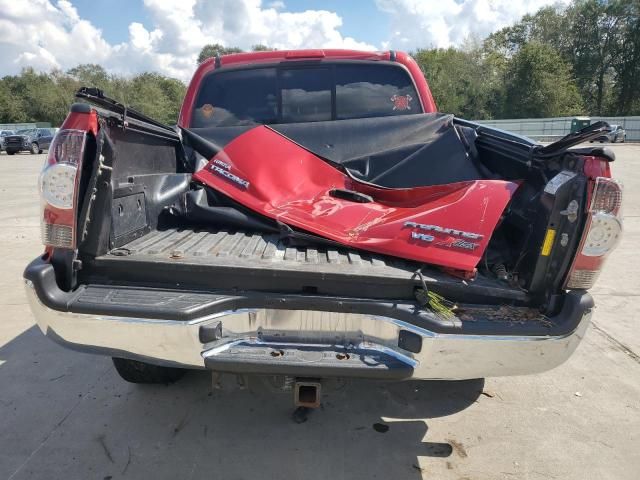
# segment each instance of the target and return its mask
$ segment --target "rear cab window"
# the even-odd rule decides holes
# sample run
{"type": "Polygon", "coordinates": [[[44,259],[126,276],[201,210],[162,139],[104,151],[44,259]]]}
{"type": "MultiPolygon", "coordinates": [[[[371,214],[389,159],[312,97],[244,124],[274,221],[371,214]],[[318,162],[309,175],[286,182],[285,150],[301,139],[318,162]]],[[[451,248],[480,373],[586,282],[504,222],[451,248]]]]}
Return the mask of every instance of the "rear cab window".
{"type": "Polygon", "coordinates": [[[191,127],[235,126],[259,124],[295,123],[414,114],[423,112],[413,81],[408,72],[399,65],[386,63],[348,62],[334,62],[309,65],[292,65],[264,66],[214,71],[204,78],[197,96],[191,122],[191,127]]]}
{"type": "Polygon", "coordinates": [[[333,80],[332,69],[325,67],[313,67],[309,68],[280,68],[280,77],[279,88],[281,95],[282,112],[278,123],[294,123],[332,120],[333,116],[332,101],[333,80]]]}
{"type": "Polygon", "coordinates": [[[422,112],[415,88],[410,76],[404,69],[396,67],[381,67],[377,65],[359,65],[351,64],[336,68],[336,114],[338,119],[346,119],[394,115],[402,115],[422,112]]]}

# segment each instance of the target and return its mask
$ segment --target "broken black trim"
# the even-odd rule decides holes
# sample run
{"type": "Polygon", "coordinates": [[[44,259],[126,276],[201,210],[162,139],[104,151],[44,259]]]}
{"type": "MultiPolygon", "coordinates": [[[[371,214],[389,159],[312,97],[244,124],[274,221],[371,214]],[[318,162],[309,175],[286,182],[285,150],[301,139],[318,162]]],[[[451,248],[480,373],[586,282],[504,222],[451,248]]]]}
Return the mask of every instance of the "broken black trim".
{"type": "Polygon", "coordinates": [[[537,159],[544,159],[556,156],[567,151],[570,148],[584,142],[597,137],[604,132],[609,132],[611,129],[610,125],[606,122],[602,121],[598,121],[576,132],[570,133],[558,140],[543,147],[536,147],[534,154],[537,159]]]}
{"type": "Polygon", "coordinates": [[[182,141],[174,128],[170,126],[157,121],[105,95],[103,91],[94,87],[82,87],[76,93],[76,98],[82,99],[106,112],[110,112],[116,116],[111,119],[118,121],[120,127],[124,129],[136,129],[144,133],[155,135],[164,138],[168,138],[177,142],[182,141]]]}
{"type": "Polygon", "coordinates": [[[592,146],[590,147],[572,148],[566,153],[587,156],[594,156],[598,157],[602,160],[609,162],[614,162],[616,158],[615,152],[609,147],[597,146],[592,146]]]}

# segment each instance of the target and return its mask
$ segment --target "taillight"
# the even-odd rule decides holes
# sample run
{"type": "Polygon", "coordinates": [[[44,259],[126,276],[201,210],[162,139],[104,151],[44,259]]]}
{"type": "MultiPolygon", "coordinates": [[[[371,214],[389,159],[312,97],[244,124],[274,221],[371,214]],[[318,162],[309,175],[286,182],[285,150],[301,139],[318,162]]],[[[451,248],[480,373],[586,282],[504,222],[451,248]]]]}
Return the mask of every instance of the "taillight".
{"type": "Polygon", "coordinates": [[[73,249],[76,245],[76,218],[79,174],[86,143],[86,132],[82,130],[70,130],[66,129],[58,132],[50,147],[48,157],[39,178],[39,188],[42,206],[41,229],[42,241],[46,246],[73,249]]]}
{"type": "Polygon", "coordinates": [[[593,286],[598,277],[607,255],[617,246],[622,234],[622,187],[620,183],[608,177],[597,177],[595,182],[588,209],[589,215],[585,227],[585,231],[576,256],[567,279],[566,288],[571,289],[588,289],[593,286]]]}
{"type": "Polygon", "coordinates": [[[597,177],[595,183],[593,194],[589,207],[589,212],[601,212],[607,214],[618,215],[622,206],[622,187],[620,183],[608,177],[597,177]]]}

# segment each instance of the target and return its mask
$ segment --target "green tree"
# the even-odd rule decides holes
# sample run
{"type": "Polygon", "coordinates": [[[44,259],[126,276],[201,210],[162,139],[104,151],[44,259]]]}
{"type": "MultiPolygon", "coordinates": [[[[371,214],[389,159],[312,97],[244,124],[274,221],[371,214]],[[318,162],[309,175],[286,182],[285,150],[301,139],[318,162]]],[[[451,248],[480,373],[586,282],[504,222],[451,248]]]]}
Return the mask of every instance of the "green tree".
{"type": "Polygon", "coordinates": [[[571,37],[569,54],[571,58],[578,84],[581,89],[589,110],[594,114],[605,114],[605,99],[611,96],[609,90],[615,89],[613,66],[615,61],[615,56],[620,44],[624,22],[624,12],[627,2],[617,1],[589,0],[585,1],[576,1],[567,12],[571,25],[569,33],[571,37]]]}
{"type": "Polygon", "coordinates": [[[55,70],[48,73],[37,72],[31,68],[24,69],[20,75],[3,77],[0,81],[0,122],[6,123],[23,122],[49,122],[56,126],[61,124],[68,113],[70,105],[77,100],[74,95],[81,86],[94,86],[102,89],[110,96],[158,120],[168,123],[175,123],[187,87],[181,81],[153,73],[144,73],[131,78],[108,74],[104,68],[98,65],[80,65],[66,72],[55,70]]]}
{"type": "Polygon", "coordinates": [[[506,63],[527,43],[536,42],[553,47],[571,67],[588,112],[594,114],[611,114],[634,111],[632,106],[637,96],[637,71],[638,59],[635,55],[636,37],[640,28],[638,24],[640,4],[638,0],[575,0],[567,7],[546,7],[531,15],[526,15],[518,22],[488,36],[484,43],[485,52],[490,52],[494,58],[502,57],[506,63]]]}
{"type": "Polygon", "coordinates": [[[23,103],[23,97],[17,94],[13,87],[16,82],[16,77],[4,77],[0,82],[0,122],[5,123],[23,122],[27,120],[22,103],[23,103]]]}
{"type": "Polygon", "coordinates": [[[264,51],[273,51],[277,49],[271,48],[263,44],[256,44],[251,47],[251,50],[255,52],[264,51]]]}
{"type": "Polygon", "coordinates": [[[243,50],[237,47],[225,47],[220,44],[206,44],[201,50],[198,56],[197,60],[198,64],[209,58],[219,56],[236,53],[241,53],[243,50]]]}
{"type": "Polygon", "coordinates": [[[64,118],[69,101],[65,92],[61,91],[54,81],[57,71],[50,74],[37,72],[31,68],[24,68],[20,75],[9,79],[10,89],[10,94],[21,98],[20,107],[21,111],[18,115],[19,120],[14,121],[47,121],[58,123],[64,118]]]}
{"type": "Polygon", "coordinates": [[[584,106],[578,89],[572,74],[570,66],[553,47],[535,42],[530,42],[523,45],[510,61],[506,71],[503,113],[505,118],[532,117],[543,117],[566,116],[578,114],[584,112],[584,106]]]}
{"type": "Polygon", "coordinates": [[[488,74],[487,65],[482,58],[480,50],[474,48],[464,51],[452,48],[440,49],[419,50],[413,54],[429,84],[437,106],[440,111],[453,113],[464,118],[491,118],[493,113],[488,110],[489,101],[493,85],[487,81],[488,74]]]}
{"type": "Polygon", "coordinates": [[[568,51],[571,38],[567,33],[570,26],[570,19],[565,10],[558,6],[541,7],[535,14],[527,14],[518,22],[511,26],[505,27],[489,35],[484,41],[484,50],[494,52],[508,58],[514,55],[524,45],[529,42],[534,41],[552,46],[561,53],[568,51]]]}
{"type": "Polygon", "coordinates": [[[616,86],[613,105],[609,108],[618,115],[635,115],[640,114],[640,2],[634,1],[623,6],[621,14],[620,38],[616,45],[616,49],[612,61],[616,86]]]}
{"type": "Polygon", "coordinates": [[[134,77],[127,87],[128,104],[133,108],[157,120],[167,123],[176,123],[182,99],[186,89],[184,84],[177,80],[167,78],[155,73],[144,73],[134,77]]]}
{"type": "Polygon", "coordinates": [[[96,64],[82,64],[67,71],[67,75],[78,82],[82,86],[90,86],[99,88],[105,90],[110,86],[110,78],[104,67],[96,64]]]}

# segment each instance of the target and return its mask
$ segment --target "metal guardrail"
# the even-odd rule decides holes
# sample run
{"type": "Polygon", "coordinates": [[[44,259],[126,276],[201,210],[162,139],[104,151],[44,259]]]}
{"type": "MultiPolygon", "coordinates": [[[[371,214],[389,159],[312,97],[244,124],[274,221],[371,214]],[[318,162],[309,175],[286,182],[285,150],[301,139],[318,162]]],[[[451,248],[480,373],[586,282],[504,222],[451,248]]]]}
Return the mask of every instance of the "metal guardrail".
{"type": "MultiPolygon", "coordinates": [[[[571,122],[574,117],[557,117],[555,118],[519,119],[483,120],[476,120],[477,123],[498,128],[509,131],[541,141],[552,141],[570,133],[571,122]]],[[[614,117],[602,117],[592,116],[591,119],[592,123],[601,120],[613,125],[620,125],[626,130],[627,136],[627,141],[640,142],[640,116],[614,117]]]]}
{"type": "Polygon", "coordinates": [[[4,124],[0,123],[0,130],[10,130],[14,131],[18,130],[38,128],[51,128],[51,123],[47,122],[28,122],[24,123],[10,123],[4,124]]]}

